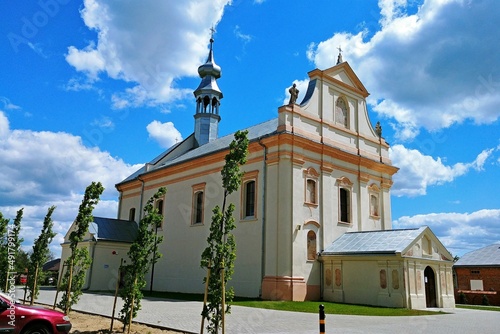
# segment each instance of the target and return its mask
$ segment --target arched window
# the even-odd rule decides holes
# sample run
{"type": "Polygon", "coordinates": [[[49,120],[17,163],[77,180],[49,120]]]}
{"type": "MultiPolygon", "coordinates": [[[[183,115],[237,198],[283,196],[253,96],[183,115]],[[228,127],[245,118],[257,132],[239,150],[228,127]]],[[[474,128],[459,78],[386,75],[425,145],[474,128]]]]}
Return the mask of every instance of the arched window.
{"type": "Polygon", "coordinates": [[[258,170],[253,171],[245,171],[242,181],[240,196],[240,219],[253,220],[257,218],[257,214],[258,182],[258,170]]]}
{"type": "Polygon", "coordinates": [[[194,217],[193,224],[202,224],[203,222],[203,198],[204,192],[200,191],[195,194],[195,200],[194,217]]]}
{"type": "Polygon", "coordinates": [[[199,225],[204,223],[204,192],[206,183],[201,183],[192,186],[193,190],[192,206],[192,210],[191,225],[199,225]]]}
{"type": "MultiPolygon", "coordinates": [[[[163,216],[164,208],[164,200],[162,199],[158,199],[155,204],[156,209],[158,210],[158,214],[163,216]]],[[[163,219],[162,217],[162,221],[160,226],[158,226],[159,229],[163,228],[163,219]]]]}
{"type": "Polygon", "coordinates": [[[314,231],[310,230],[307,234],[307,259],[310,260],[316,260],[317,252],[316,234],[314,231]]]}
{"type": "Polygon", "coordinates": [[[344,98],[340,97],[337,100],[335,108],[335,123],[342,125],[347,128],[348,122],[348,110],[346,102],[344,98]]]}
{"type": "Polygon", "coordinates": [[[135,208],[131,208],[129,211],[129,220],[131,221],[135,221],[135,216],[136,210],[135,208]]]}

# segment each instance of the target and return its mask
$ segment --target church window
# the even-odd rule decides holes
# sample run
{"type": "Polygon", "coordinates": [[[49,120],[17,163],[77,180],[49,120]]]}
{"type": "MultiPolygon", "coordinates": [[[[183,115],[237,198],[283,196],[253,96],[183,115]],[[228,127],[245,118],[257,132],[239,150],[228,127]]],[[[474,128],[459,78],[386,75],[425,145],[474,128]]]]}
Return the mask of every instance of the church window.
{"type": "Polygon", "coordinates": [[[350,223],[350,192],[349,190],[345,188],[341,188],[339,193],[340,197],[340,222],[346,223],[350,223]]]}
{"type": "Polygon", "coordinates": [[[318,203],[318,195],[317,182],[319,175],[319,174],[314,168],[310,167],[304,171],[305,185],[305,203],[311,205],[317,205],[318,203]]]}
{"type": "Polygon", "coordinates": [[[246,182],[244,186],[245,190],[245,217],[255,217],[255,181],[251,180],[253,181],[246,182]]]}
{"type": "Polygon", "coordinates": [[[200,191],[195,194],[195,200],[194,217],[193,224],[202,224],[203,222],[203,198],[204,192],[200,191]]]}
{"type": "Polygon", "coordinates": [[[192,225],[199,225],[204,223],[204,197],[205,183],[201,183],[193,186],[193,193],[192,216],[192,225]]]}
{"type": "Polygon", "coordinates": [[[241,197],[241,211],[240,215],[241,219],[255,219],[257,216],[257,181],[258,171],[250,171],[245,173],[242,180],[241,197]]]}
{"type": "Polygon", "coordinates": [[[335,107],[335,123],[339,124],[345,127],[349,126],[348,125],[348,109],[347,104],[345,98],[341,97],[340,96],[337,100],[335,107]]]}
{"type": "MultiPolygon", "coordinates": [[[[156,201],[156,209],[158,210],[158,214],[161,215],[163,215],[164,200],[162,199],[160,199],[156,201]]],[[[162,228],[163,226],[163,217],[162,220],[160,227],[159,225],[158,228],[162,228]]]]}
{"type": "Polygon", "coordinates": [[[337,179],[337,183],[339,191],[338,192],[339,203],[338,214],[338,219],[340,223],[348,224],[351,223],[351,191],[353,184],[347,177],[342,177],[337,179]]]}
{"type": "Polygon", "coordinates": [[[317,252],[316,234],[315,232],[310,230],[307,234],[307,259],[310,260],[316,260],[317,252]]]}
{"type": "Polygon", "coordinates": [[[129,211],[129,220],[131,221],[135,221],[135,216],[136,210],[135,208],[131,208],[129,211]]]}

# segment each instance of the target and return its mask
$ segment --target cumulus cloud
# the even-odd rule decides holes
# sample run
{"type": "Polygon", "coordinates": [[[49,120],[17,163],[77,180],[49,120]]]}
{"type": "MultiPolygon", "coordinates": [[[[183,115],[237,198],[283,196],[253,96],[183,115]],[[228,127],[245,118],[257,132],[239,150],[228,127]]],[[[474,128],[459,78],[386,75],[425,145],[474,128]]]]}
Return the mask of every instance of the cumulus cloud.
{"type": "Polygon", "coordinates": [[[175,80],[180,77],[197,75],[196,69],[206,56],[209,36],[209,28],[216,25],[221,19],[225,7],[231,0],[211,0],[165,1],[145,0],[140,2],[132,1],[85,0],[81,11],[81,15],[87,27],[97,32],[97,41],[92,41],[85,47],[80,49],[69,45],[65,60],[78,71],[84,73],[92,80],[97,80],[101,74],[111,78],[129,82],[134,86],[112,96],[114,108],[121,108],[168,103],[192,93],[191,90],[176,87],[175,80]]]}
{"type": "Polygon", "coordinates": [[[496,209],[492,210],[481,210],[470,213],[438,213],[410,216],[404,216],[398,219],[393,222],[393,227],[398,228],[415,228],[426,224],[437,235],[446,248],[455,255],[461,256],[465,253],[499,242],[500,238],[500,210],[496,209]]]}
{"type": "Polygon", "coordinates": [[[320,68],[326,68],[336,64],[337,46],[342,45],[344,60],[348,61],[365,84],[372,91],[368,101],[379,115],[396,120],[393,124],[398,140],[408,140],[414,138],[422,127],[431,130],[445,128],[468,119],[479,124],[490,124],[499,118],[500,88],[500,46],[494,39],[495,24],[500,20],[500,2],[494,0],[474,1],[450,0],[443,1],[427,0],[410,14],[408,8],[414,3],[404,0],[380,0],[380,26],[354,34],[341,32],[324,41],[309,45],[307,56],[320,68]]]}
{"type": "Polygon", "coordinates": [[[147,130],[149,134],[149,137],[153,139],[159,143],[161,147],[165,148],[169,148],[177,142],[182,140],[182,134],[177,130],[172,122],[162,123],[156,120],[147,125],[147,130]]]}
{"type": "Polygon", "coordinates": [[[23,228],[22,232],[26,245],[30,245],[40,232],[39,226],[43,221],[49,207],[53,205],[58,206],[54,212],[55,230],[58,234],[52,245],[53,250],[60,251],[59,243],[76,216],[86,187],[93,181],[100,181],[106,189],[94,213],[101,216],[116,217],[117,207],[117,192],[113,186],[140,168],[140,165],[130,165],[96,148],[90,148],[84,145],[81,138],[64,132],[35,131],[11,129],[6,115],[0,111],[0,155],[2,159],[0,166],[0,196],[2,200],[0,211],[7,217],[13,219],[20,208],[24,208],[23,228]]]}
{"type": "Polygon", "coordinates": [[[482,170],[487,159],[491,156],[495,149],[490,149],[484,150],[478,155],[474,161],[467,163],[457,163],[451,166],[444,164],[440,157],[436,158],[423,154],[419,151],[414,149],[409,149],[401,145],[395,145],[390,148],[390,157],[394,165],[401,169],[393,176],[394,185],[390,193],[396,196],[416,196],[425,195],[428,187],[435,185],[440,185],[455,180],[456,178],[464,175],[472,169],[478,171],[482,170]]]}

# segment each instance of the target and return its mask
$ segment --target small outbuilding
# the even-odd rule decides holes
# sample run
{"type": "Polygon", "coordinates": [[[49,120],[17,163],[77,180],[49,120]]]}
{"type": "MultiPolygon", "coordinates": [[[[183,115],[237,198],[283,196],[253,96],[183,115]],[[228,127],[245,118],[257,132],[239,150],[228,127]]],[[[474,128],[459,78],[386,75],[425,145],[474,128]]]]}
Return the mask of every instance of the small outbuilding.
{"type": "MultiPolygon", "coordinates": [[[[116,285],[121,259],[128,261],[127,253],[131,245],[137,236],[138,230],[138,224],[134,221],[98,217],[94,217],[93,222],[89,225],[89,230],[84,237],[83,241],[79,243],[79,247],[83,247],[87,248],[92,261],[91,265],[87,272],[86,279],[83,289],[88,289],[96,291],[114,290],[116,285]]],[[[76,229],[75,223],[72,224],[65,237],[65,241],[62,245],[62,253],[61,260],[63,264],[70,255],[70,241],[69,237],[72,231],[76,229]]],[[[60,275],[64,269],[62,265],[58,275],[60,275]]]]}
{"type": "Polygon", "coordinates": [[[465,303],[479,305],[493,305],[500,306],[500,244],[497,243],[468,253],[463,256],[455,263],[453,268],[456,276],[456,301],[459,303],[465,303]]]}
{"type": "Polygon", "coordinates": [[[322,291],[323,299],[329,301],[353,304],[364,304],[388,307],[400,307],[412,309],[420,309],[428,307],[451,308],[455,306],[454,298],[452,269],[453,263],[452,256],[427,225],[416,229],[399,229],[345,233],[322,252],[320,258],[323,266],[322,291]]]}

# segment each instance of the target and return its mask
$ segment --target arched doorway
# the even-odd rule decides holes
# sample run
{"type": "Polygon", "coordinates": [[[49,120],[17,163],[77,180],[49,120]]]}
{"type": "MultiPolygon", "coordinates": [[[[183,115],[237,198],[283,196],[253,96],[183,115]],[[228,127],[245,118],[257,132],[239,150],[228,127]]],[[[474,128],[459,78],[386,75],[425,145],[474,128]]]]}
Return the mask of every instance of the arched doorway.
{"type": "Polygon", "coordinates": [[[424,271],[425,292],[426,294],[426,307],[437,307],[436,300],[436,291],[435,276],[434,271],[431,267],[427,266],[424,271]]]}

